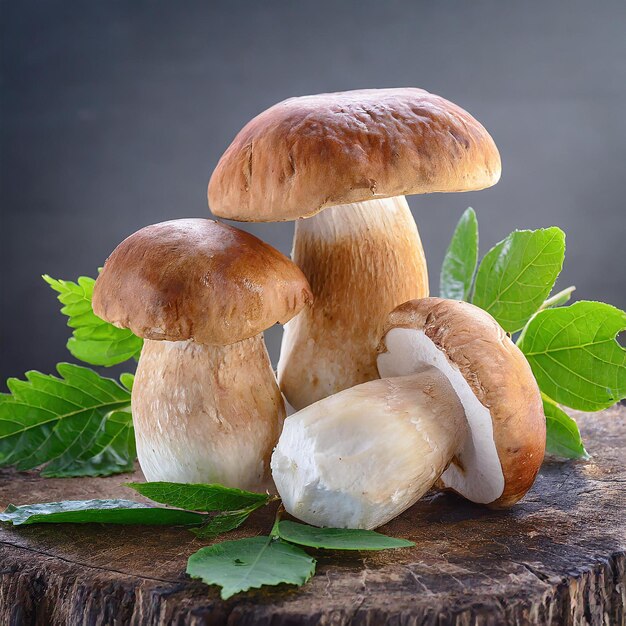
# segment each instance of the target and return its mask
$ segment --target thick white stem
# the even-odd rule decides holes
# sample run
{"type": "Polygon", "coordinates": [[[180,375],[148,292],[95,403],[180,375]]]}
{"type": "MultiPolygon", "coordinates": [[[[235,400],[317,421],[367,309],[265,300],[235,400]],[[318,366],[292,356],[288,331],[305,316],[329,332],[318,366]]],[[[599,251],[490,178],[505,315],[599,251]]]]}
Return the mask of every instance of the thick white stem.
{"type": "Polygon", "coordinates": [[[191,342],[145,341],[135,379],[132,397],[132,409],[140,464],[147,480],[157,481],[219,483],[232,487],[254,490],[263,490],[270,487],[269,460],[281,430],[284,417],[284,406],[261,334],[229,346],[209,346],[191,342]]]}
{"type": "Polygon", "coordinates": [[[417,228],[405,198],[400,197],[380,199],[328,208],[314,216],[296,223],[292,258],[302,269],[312,288],[314,299],[312,306],[305,309],[285,326],[278,371],[280,386],[290,404],[298,409],[349,387],[378,378],[376,363],[376,350],[386,318],[390,311],[403,302],[428,295],[428,283],[425,259],[417,228]]]}
{"type": "Polygon", "coordinates": [[[387,522],[409,507],[430,488],[445,470],[466,436],[466,422],[462,406],[447,378],[432,368],[411,376],[383,379],[368,382],[319,401],[287,418],[278,444],[272,458],[273,477],[287,512],[304,521],[319,526],[358,528],[374,528],[387,522]]]}

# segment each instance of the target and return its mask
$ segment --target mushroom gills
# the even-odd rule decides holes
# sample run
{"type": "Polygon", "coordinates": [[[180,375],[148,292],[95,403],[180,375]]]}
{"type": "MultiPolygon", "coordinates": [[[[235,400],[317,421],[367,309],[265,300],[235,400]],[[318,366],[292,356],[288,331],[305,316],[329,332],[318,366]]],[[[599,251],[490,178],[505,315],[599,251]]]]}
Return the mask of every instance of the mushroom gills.
{"type": "Polygon", "coordinates": [[[273,478],[287,511],[300,520],[319,526],[373,529],[389,521],[411,506],[435,483],[461,445],[466,433],[466,424],[462,406],[445,376],[432,367],[416,374],[392,379],[379,379],[356,386],[319,401],[287,418],[271,462],[273,478]]]}
{"type": "Polygon", "coordinates": [[[154,481],[220,483],[230,487],[254,490],[273,489],[269,469],[270,455],[280,433],[284,416],[284,407],[261,333],[251,338],[226,346],[203,345],[189,340],[175,342],[145,340],[138,366],[132,393],[132,408],[140,465],[147,480],[154,481]]]}
{"type": "Polygon", "coordinates": [[[385,342],[387,350],[378,356],[378,370],[382,377],[404,376],[430,366],[440,371],[449,381],[463,406],[469,428],[469,434],[453,461],[440,478],[443,487],[452,489],[471,501],[485,504],[493,502],[503,494],[505,483],[502,468],[494,440],[492,419],[489,410],[478,400],[460,371],[448,361],[445,355],[423,331],[407,328],[393,328],[386,333],[385,342]]]}
{"type": "Polygon", "coordinates": [[[376,366],[376,349],[388,312],[407,300],[428,295],[428,282],[425,258],[417,227],[404,195],[329,207],[313,216],[296,222],[292,257],[310,283],[314,298],[312,306],[305,309],[285,325],[278,367],[279,384],[289,403],[297,409],[301,409],[327,396],[379,377],[376,366]]]}

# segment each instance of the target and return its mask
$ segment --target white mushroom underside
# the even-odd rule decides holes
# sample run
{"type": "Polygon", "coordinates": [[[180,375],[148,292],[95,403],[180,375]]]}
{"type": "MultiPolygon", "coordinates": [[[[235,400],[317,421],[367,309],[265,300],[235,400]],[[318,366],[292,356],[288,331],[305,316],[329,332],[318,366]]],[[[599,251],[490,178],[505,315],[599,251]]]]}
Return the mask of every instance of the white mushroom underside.
{"type": "Polygon", "coordinates": [[[147,480],[195,483],[220,483],[230,487],[262,491],[272,487],[269,475],[269,457],[280,432],[285,412],[261,334],[249,339],[227,346],[207,346],[188,341],[173,342],[145,340],[133,386],[132,407],[139,462],[147,480]]]}
{"type": "Polygon", "coordinates": [[[378,367],[381,377],[405,376],[417,372],[427,366],[434,366],[447,377],[463,405],[470,430],[470,434],[456,456],[464,469],[459,468],[455,463],[451,464],[441,477],[443,484],[470,500],[479,503],[491,503],[502,495],[504,488],[504,478],[498,454],[494,441],[492,420],[489,411],[477,398],[461,373],[423,331],[404,328],[393,328],[386,334],[385,341],[387,352],[380,354],[378,358],[378,367]]]}

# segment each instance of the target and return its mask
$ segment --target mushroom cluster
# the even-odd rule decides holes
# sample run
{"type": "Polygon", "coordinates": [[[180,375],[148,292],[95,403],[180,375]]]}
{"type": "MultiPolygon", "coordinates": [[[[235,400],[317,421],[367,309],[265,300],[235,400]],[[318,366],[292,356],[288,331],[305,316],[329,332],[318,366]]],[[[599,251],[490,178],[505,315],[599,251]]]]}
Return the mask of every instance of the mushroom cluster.
{"type": "Polygon", "coordinates": [[[274,479],[287,512],[314,525],[372,529],[383,524],[411,506],[433,486],[451,490],[473,502],[506,508],[519,500],[533,484],[544,456],[546,429],[540,394],[531,370],[523,354],[488,313],[468,303],[437,298],[426,298],[401,304],[387,318],[377,360],[381,379],[364,383],[324,399],[288,417],[271,462],[274,479]]]}
{"type": "Polygon", "coordinates": [[[429,297],[426,262],[418,230],[405,198],[409,194],[479,190],[495,184],[500,176],[500,156],[492,138],[477,120],[453,103],[420,89],[381,89],[291,98],[261,113],[239,132],[220,160],[208,183],[208,204],[215,216],[240,221],[296,221],[292,261],[257,238],[222,223],[201,219],[178,220],[146,227],[122,242],[105,263],[94,292],[94,310],[100,316],[145,338],[132,397],[140,465],[149,481],[216,482],[247,489],[277,489],[289,514],[320,527],[376,528],[401,513],[433,487],[452,490],[471,501],[497,507],[511,506],[531,488],[544,456],[545,422],[538,386],[522,353],[488,313],[464,302],[429,297]],[[276,321],[285,325],[276,379],[265,349],[262,332],[276,321]],[[296,412],[285,419],[284,397],[296,412]]]}

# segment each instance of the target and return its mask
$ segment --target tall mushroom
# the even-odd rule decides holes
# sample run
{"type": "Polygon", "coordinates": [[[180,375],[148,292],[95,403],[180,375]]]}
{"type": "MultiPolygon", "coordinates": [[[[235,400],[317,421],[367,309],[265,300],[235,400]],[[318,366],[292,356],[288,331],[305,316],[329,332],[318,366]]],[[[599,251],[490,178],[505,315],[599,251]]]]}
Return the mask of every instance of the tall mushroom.
{"type": "Polygon", "coordinates": [[[139,460],[146,479],[179,482],[215,482],[246,489],[264,489],[270,485],[269,459],[284,420],[284,407],[261,332],[276,322],[285,323],[301,310],[311,297],[306,279],[296,265],[272,247],[246,232],[206,219],[180,219],[149,226],[131,235],[112,252],[96,282],[93,298],[94,313],[119,327],[128,328],[145,340],[138,365],[132,395],[132,408],[139,460]]]}
{"type": "Polygon", "coordinates": [[[313,404],[287,418],[271,462],[274,481],[288,513],[318,526],[376,528],[405,510],[434,485],[453,490],[470,500],[496,507],[510,506],[522,497],[533,484],[543,458],[545,446],[545,424],[540,393],[525,357],[489,314],[465,302],[428,298],[405,303],[392,312],[386,325],[378,362],[381,378],[351,388],[313,404]]]}
{"type": "Polygon", "coordinates": [[[217,216],[243,221],[277,221],[301,219],[296,224],[292,257],[305,273],[314,294],[314,304],[286,326],[278,369],[279,381],[287,400],[297,409],[341,390],[378,377],[376,366],[376,348],[387,313],[403,302],[428,295],[427,270],[419,235],[404,194],[478,190],[495,184],[501,175],[498,150],[486,130],[468,113],[447,100],[416,88],[354,91],[293,98],[277,104],[254,118],[241,130],[218,163],[208,186],[209,205],[217,216]]]}

